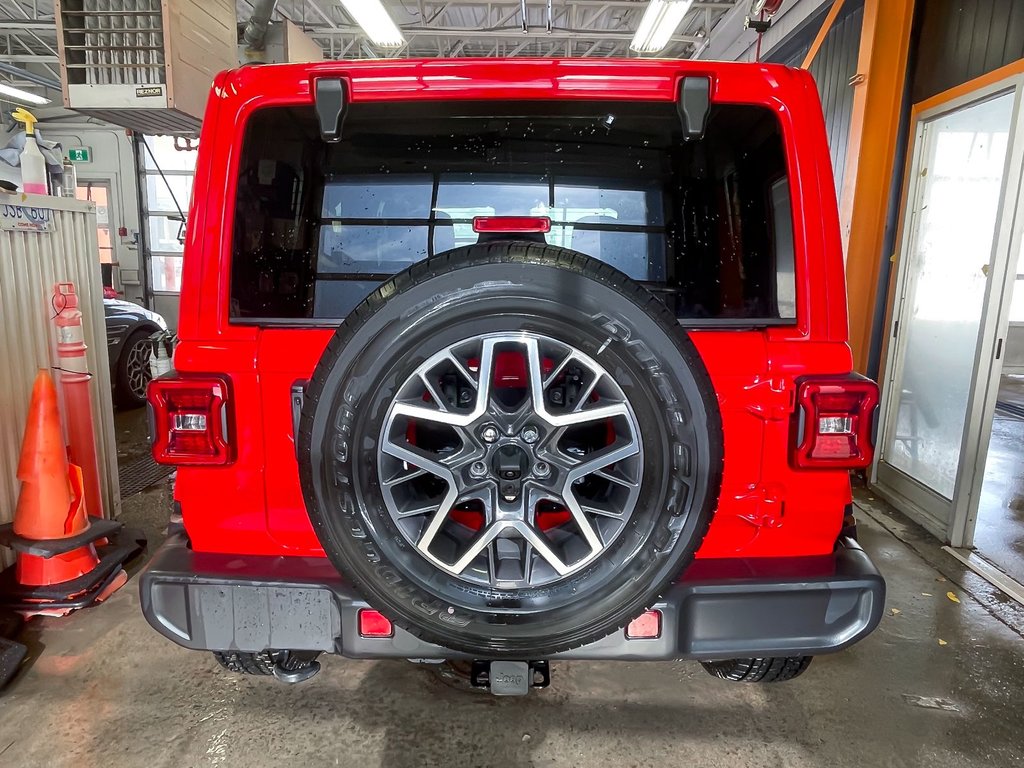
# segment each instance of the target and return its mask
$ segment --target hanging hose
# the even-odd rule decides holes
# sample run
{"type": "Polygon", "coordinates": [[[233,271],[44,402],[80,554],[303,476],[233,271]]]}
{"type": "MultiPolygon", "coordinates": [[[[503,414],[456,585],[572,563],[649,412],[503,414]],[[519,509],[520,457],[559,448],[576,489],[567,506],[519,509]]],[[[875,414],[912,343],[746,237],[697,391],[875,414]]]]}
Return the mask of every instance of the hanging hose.
{"type": "Polygon", "coordinates": [[[243,38],[248,50],[256,51],[265,49],[267,29],[276,6],[276,0],[257,0],[254,4],[252,14],[243,32],[243,38]]]}

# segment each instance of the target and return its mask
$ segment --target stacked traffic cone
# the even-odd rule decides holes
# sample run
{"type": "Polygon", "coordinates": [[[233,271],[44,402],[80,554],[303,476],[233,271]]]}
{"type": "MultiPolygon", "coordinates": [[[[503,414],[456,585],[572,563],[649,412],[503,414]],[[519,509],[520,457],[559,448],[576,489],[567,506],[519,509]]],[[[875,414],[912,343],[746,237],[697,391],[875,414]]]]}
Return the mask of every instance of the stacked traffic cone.
{"type": "Polygon", "coordinates": [[[127,576],[119,566],[140,547],[114,547],[114,552],[99,555],[96,547],[121,528],[122,524],[89,516],[86,507],[81,468],[68,462],[62,433],[55,384],[47,371],[41,369],[35,381],[17,474],[22,485],[13,523],[0,527],[0,541],[17,552],[17,564],[0,575],[0,602],[27,614],[61,615],[102,600],[126,582],[127,576]]]}

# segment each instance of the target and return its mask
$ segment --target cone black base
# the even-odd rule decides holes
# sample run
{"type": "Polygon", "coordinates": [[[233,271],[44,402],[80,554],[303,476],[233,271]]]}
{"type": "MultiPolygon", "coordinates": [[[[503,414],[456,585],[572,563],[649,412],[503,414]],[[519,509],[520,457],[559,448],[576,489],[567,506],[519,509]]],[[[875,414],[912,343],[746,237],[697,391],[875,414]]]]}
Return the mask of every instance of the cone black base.
{"type": "Polygon", "coordinates": [[[126,529],[107,545],[96,547],[100,562],[93,570],[76,579],[45,586],[22,585],[15,578],[15,565],[0,573],[0,606],[14,610],[37,610],[42,608],[65,609],[78,609],[90,605],[116,577],[125,563],[132,559],[145,548],[146,538],[142,531],[126,529]]]}

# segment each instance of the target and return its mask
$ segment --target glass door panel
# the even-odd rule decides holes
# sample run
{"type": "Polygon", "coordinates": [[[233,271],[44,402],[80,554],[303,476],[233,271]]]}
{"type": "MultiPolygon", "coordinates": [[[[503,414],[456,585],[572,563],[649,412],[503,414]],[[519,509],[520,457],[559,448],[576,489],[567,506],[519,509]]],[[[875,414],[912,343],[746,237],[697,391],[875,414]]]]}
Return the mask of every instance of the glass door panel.
{"type": "Polygon", "coordinates": [[[897,319],[894,374],[889,383],[889,402],[881,461],[916,482],[934,497],[934,517],[948,522],[959,466],[993,254],[1014,106],[1014,92],[1008,92],[936,117],[923,124],[915,168],[918,175],[907,250],[901,310],[897,319]]]}

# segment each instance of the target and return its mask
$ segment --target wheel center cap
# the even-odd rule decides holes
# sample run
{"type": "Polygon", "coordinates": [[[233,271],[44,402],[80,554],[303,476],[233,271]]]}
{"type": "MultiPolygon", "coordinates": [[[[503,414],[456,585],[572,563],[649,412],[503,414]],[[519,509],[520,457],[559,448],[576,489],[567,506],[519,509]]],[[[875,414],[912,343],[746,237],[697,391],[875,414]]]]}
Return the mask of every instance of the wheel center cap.
{"type": "Polygon", "coordinates": [[[527,471],[529,467],[529,460],[525,451],[515,444],[509,444],[500,447],[495,451],[492,462],[492,468],[496,477],[502,480],[519,480],[527,471]]]}
{"type": "Polygon", "coordinates": [[[516,444],[507,444],[499,447],[494,453],[492,460],[492,471],[498,483],[501,496],[507,501],[511,502],[518,498],[522,489],[522,479],[529,469],[529,458],[524,450],[516,444]]]}

